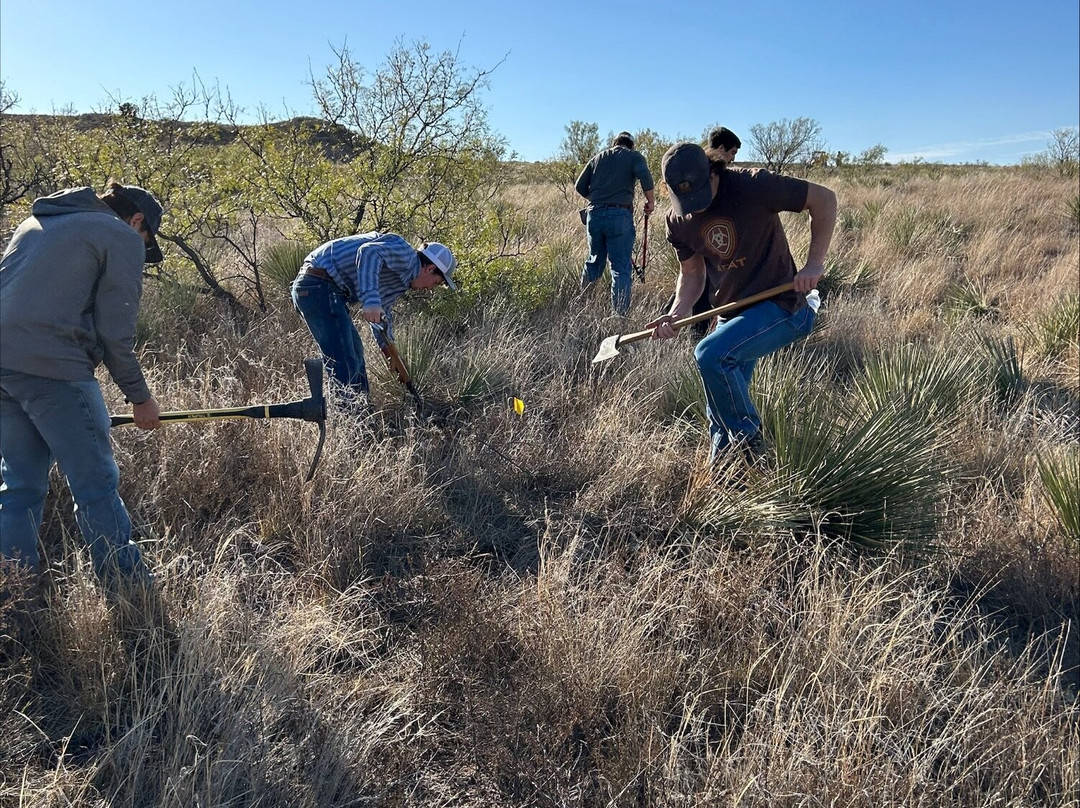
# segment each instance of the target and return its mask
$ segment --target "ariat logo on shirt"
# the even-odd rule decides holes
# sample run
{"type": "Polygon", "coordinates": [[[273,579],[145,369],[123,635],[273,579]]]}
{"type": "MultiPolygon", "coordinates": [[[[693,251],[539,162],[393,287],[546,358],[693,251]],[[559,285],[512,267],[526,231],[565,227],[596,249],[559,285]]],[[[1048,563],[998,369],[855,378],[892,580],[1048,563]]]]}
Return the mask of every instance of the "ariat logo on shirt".
{"type": "Polygon", "coordinates": [[[728,260],[734,255],[737,243],[736,235],[733,222],[727,218],[713,219],[706,223],[702,231],[702,236],[707,247],[722,260],[728,260]]]}

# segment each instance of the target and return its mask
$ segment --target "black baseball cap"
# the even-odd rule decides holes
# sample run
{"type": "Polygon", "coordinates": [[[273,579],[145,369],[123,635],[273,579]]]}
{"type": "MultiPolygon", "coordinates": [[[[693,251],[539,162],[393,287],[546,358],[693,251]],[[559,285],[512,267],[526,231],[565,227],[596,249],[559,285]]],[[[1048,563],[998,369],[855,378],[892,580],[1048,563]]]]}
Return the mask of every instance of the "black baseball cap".
{"type": "Polygon", "coordinates": [[[143,188],[136,186],[119,186],[121,194],[137,207],[143,215],[150,237],[146,250],[145,263],[151,264],[163,262],[164,258],[156,239],[160,226],[163,210],[162,206],[154,196],[143,188]]]}
{"type": "Polygon", "coordinates": [[[671,194],[673,211],[680,216],[703,210],[709,206],[713,197],[711,181],[711,162],[702,147],[694,143],[684,142],[672,146],[662,157],[662,173],[664,181],[671,194]]]}

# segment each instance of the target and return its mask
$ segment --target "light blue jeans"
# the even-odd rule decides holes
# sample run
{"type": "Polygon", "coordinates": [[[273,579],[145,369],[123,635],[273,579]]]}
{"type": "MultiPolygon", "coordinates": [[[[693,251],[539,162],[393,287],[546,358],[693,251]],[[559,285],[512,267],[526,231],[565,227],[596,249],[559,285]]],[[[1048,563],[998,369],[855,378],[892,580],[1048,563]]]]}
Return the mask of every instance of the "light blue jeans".
{"type": "Polygon", "coordinates": [[[137,546],[131,539],[131,520],[118,491],[119,473],[110,442],[108,413],[97,381],[55,380],[0,368],[0,509],[0,556],[35,568],[39,566],[38,533],[42,522],[44,502],[49,489],[49,471],[55,459],[67,479],[75,505],[76,522],[90,550],[95,569],[100,579],[107,581],[117,572],[145,582],[149,577],[137,546]]]}
{"type": "Polygon", "coordinates": [[[293,302],[323,354],[325,366],[337,392],[347,406],[361,406],[368,401],[369,385],[362,342],[351,316],[345,296],[333,281],[302,273],[292,282],[291,295],[293,302]]]}
{"type": "Polygon", "coordinates": [[[750,384],[757,360],[809,334],[815,319],[815,313],[808,305],[792,315],[772,301],[765,301],[752,306],[720,324],[697,344],[694,354],[704,387],[711,442],[710,461],[730,444],[747,442],[761,430],[761,419],[749,395],[750,384]]]}
{"type": "Polygon", "coordinates": [[[618,207],[598,207],[589,209],[587,220],[588,249],[589,255],[584,265],[581,281],[583,287],[598,280],[603,273],[606,263],[610,258],[612,279],[611,299],[613,311],[622,317],[628,313],[631,302],[632,271],[632,253],[636,232],[634,227],[632,210],[618,207]]]}

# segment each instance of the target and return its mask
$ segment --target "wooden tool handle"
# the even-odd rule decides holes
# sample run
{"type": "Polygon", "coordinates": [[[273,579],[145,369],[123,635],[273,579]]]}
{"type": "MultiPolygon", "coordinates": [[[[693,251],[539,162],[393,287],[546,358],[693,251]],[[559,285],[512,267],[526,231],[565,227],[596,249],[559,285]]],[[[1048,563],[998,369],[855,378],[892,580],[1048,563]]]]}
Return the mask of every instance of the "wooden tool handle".
{"type": "MultiPolygon", "coordinates": [[[[794,282],[788,282],[783,284],[770,288],[746,298],[711,309],[673,322],[673,327],[680,328],[718,316],[733,312],[758,302],[777,296],[794,288],[794,282]]],[[[649,329],[620,336],[617,341],[617,345],[622,345],[642,340],[650,337],[654,329],[649,329]]]]}

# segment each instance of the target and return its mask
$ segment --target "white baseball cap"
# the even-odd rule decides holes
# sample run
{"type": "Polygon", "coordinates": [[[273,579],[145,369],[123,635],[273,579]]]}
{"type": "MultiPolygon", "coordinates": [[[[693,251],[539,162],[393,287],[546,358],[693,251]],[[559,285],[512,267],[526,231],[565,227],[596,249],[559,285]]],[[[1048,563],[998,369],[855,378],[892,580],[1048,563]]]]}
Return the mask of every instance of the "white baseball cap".
{"type": "Polygon", "coordinates": [[[438,242],[427,242],[421,249],[421,253],[427,257],[440,272],[449,288],[454,291],[458,290],[451,277],[457,265],[457,261],[448,247],[438,242]]]}

